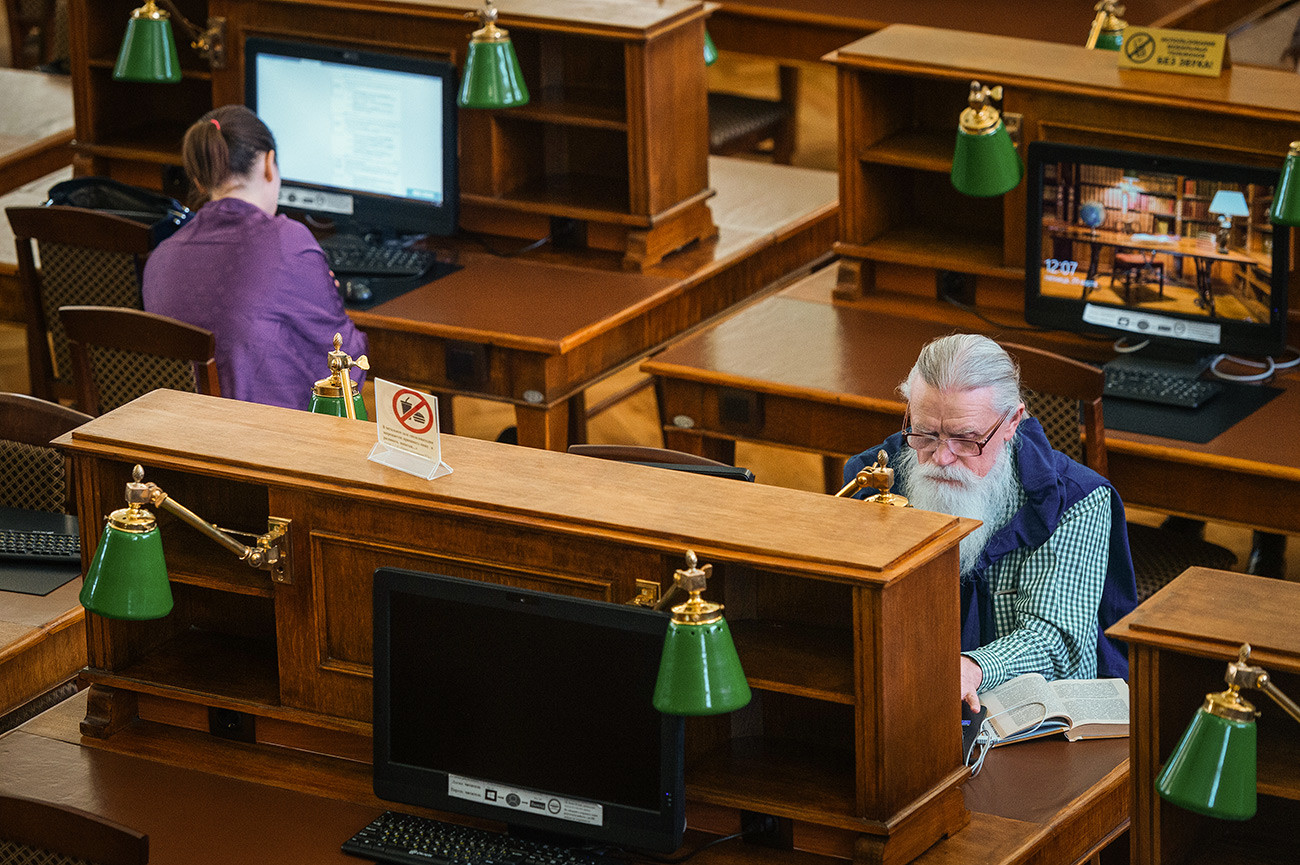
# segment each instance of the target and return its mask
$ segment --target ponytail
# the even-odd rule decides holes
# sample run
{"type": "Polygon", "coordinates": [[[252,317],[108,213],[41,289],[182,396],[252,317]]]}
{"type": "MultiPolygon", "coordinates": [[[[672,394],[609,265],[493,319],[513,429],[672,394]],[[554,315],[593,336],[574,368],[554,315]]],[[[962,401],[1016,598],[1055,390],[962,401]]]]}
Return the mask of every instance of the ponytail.
{"type": "Polygon", "coordinates": [[[275,149],[275,141],[269,129],[250,109],[239,105],[227,105],[209,111],[188,129],[182,144],[183,166],[192,186],[191,205],[196,207],[210,200],[214,191],[231,180],[247,176],[254,168],[258,157],[275,149]]]}

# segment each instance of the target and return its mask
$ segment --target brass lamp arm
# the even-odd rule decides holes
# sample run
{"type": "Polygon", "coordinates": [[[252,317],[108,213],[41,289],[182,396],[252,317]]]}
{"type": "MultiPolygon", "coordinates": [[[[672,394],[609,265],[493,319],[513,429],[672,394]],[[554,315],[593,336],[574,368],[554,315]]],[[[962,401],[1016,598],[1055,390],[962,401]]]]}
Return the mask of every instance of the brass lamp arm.
{"type": "Polygon", "coordinates": [[[247,546],[216,526],[204,520],[196,514],[177,502],[154,483],[143,484],[147,494],[147,502],[171,514],[228,550],[252,567],[259,568],[277,565],[280,558],[279,546],[274,543],[283,533],[283,528],[277,528],[258,538],[256,546],[247,546]]]}
{"type": "Polygon", "coordinates": [[[1242,644],[1237,661],[1229,663],[1224,679],[1232,688],[1248,688],[1262,691],[1269,696],[1296,721],[1300,723],[1300,706],[1274,685],[1268,672],[1262,668],[1248,663],[1251,650],[1249,644],[1242,644]]]}
{"type": "Polygon", "coordinates": [[[215,68],[223,68],[225,56],[224,46],[225,26],[225,19],[218,17],[209,18],[207,27],[201,30],[184,16],[172,0],[153,0],[154,4],[164,8],[185,33],[192,47],[215,68]]]}

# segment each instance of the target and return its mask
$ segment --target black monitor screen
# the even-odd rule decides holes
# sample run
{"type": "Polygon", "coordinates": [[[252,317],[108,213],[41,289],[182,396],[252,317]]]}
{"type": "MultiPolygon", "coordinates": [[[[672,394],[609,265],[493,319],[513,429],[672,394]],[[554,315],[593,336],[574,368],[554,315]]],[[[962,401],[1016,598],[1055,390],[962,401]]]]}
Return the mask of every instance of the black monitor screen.
{"type": "Polygon", "coordinates": [[[374,689],[375,789],[380,798],[500,821],[516,828],[538,830],[571,842],[597,842],[647,850],[671,851],[679,846],[684,825],[683,720],[654,710],[652,698],[668,617],[650,610],[383,567],[375,573],[374,689]]]}
{"type": "Polygon", "coordinates": [[[456,231],[458,190],[456,170],[456,70],[450,63],[320,45],[254,38],[246,42],[245,103],[261,117],[276,139],[282,182],[280,208],[338,220],[366,231],[379,230],[448,236],[456,231]]]}
{"type": "Polygon", "coordinates": [[[1036,141],[1029,146],[1026,320],[1042,326],[1151,340],[1157,353],[1186,358],[1222,353],[1278,354],[1284,346],[1289,275],[1288,228],[1273,229],[1268,217],[1277,170],[1036,141]]]}

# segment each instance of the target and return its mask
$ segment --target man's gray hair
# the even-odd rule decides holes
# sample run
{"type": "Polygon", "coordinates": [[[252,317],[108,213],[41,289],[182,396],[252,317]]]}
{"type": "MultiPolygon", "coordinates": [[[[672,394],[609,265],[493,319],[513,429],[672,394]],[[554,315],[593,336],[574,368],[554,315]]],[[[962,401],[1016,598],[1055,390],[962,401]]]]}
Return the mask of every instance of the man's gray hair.
{"type": "Polygon", "coordinates": [[[900,392],[909,402],[913,384],[918,380],[924,381],[927,386],[942,391],[957,391],[988,387],[993,387],[993,409],[999,412],[1014,408],[1022,401],[1020,389],[1020,372],[1015,360],[996,342],[984,336],[975,334],[955,334],[934,339],[924,346],[907,378],[899,387],[900,392]]]}

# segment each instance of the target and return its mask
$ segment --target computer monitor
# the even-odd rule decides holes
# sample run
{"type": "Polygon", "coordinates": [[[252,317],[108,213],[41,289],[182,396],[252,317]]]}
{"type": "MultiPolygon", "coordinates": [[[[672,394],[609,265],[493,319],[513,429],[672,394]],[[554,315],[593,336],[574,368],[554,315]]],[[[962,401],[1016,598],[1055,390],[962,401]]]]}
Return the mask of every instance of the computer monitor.
{"type": "Polygon", "coordinates": [[[1268,215],[1278,170],[1048,142],[1032,142],[1029,147],[1025,317],[1029,323],[1057,329],[1126,337],[1129,343],[1151,340],[1146,355],[1184,362],[1218,354],[1275,355],[1284,349],[1290,272],[1288,228],[1271,226],[1268,215]]]}
{"type": "Polygon", "coordinates": [[[684,828],[684,721],[653,709],[652,698],[669,617],[651,610],[395,568],[379,568],[374,575],[374,789],[382,799],[506,823],[511,831],[538,832],[565,843],[609,844],[645,851],[671,852],[680,845],[684,828]]]}
{"type": "Polygon", "coordinates": [[[456,231],[458,206],[456,70],[450,63],[322,45],[250,37],[245,44],[245,102],[269,127],[276,140],[282,181],[279,203],[282,210],[313,215],[357,233],[425,234],[448,237],[456,231]]]}

